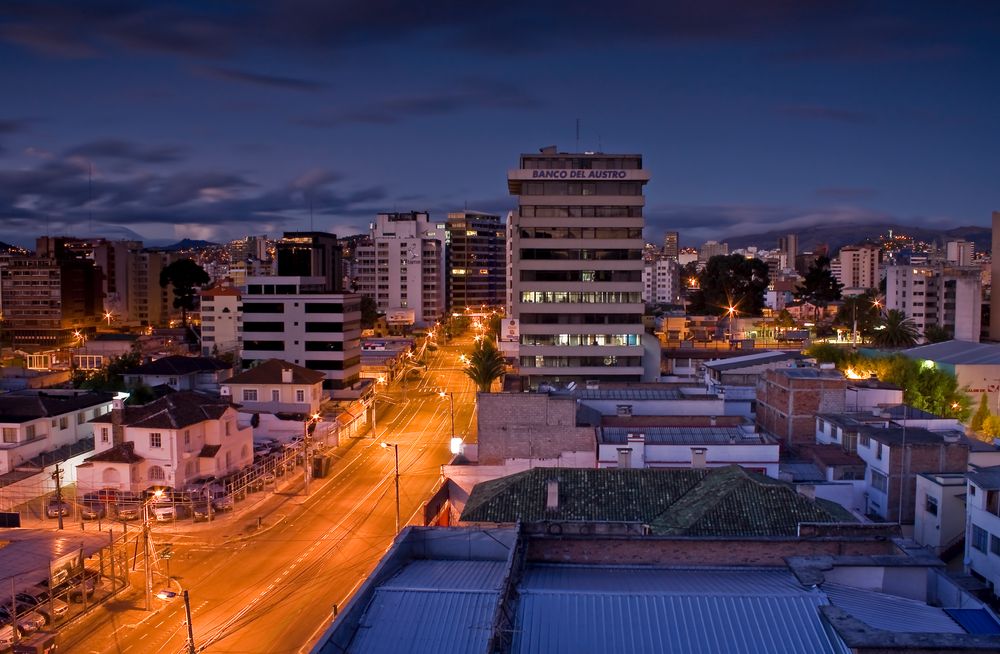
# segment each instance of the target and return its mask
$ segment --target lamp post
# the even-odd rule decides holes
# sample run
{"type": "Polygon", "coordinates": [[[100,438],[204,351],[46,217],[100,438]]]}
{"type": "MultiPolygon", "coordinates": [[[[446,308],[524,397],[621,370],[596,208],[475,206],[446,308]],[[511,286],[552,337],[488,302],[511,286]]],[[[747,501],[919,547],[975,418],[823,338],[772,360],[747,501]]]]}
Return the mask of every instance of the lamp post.
{"type": "Polygon", "coordinates": [[[394,470],[395,492],[395,524],[396,532],[398,535],[400,528],[400,497],[399,482],[400,478],[399,471],[398,443],[390,443],[384,442],[380,445],[384,449],[393,448],[394,452],[394,470]]]}
{"type": "Polygon", "coordinates": [[[104,313],[104,317],[107,321],[108,326],[110,327],[113,315],[112,311],[107,311],[104,313]]]}
{"type": "Polygon", "coordinates": [[[311,439],[309,431],[309,426],[319,422],[321,417],[318,413],[314,414],[304,422],[304,432],[303,437],[304,459],[303,463],[304,473],[304,489],[305,495],[309,496],[310,490],[311,465],[310,456],[310,443],[311,439]]]}
{"type": "Polygon", "coordinates": [[[387,378],[381,376],[377,378],[373,388],[371,403],[372,415],[372,438],[377,440],[377,409],[376,404],[378,389],[379,385],[384,384],[387,378]]]}
{"type": "Polygon", "coordinates": [[[734,336],[733,325],[733,320],[734,316],[738,313],[736,307],[731,304],[727,309],[728,318],[729,326],[729,340],[731,344],[734,336]]]}
{"type": "Polygon", "coordinates": [[[452,442],[455,438],[454,417],[454,400],[453,393],[441,390],[438,394],[443,398],[447,396],[450,402],[451,435],[452,442]]]}
{"type": "Polygon", "coordinates": [[[152,545],[150,535],[150,519],[149,510],[150,504],[163,496],[163,490],[158,489],[154,492],[152,497],[146,499],[143,505],[143,537],[145,580],[145,611],[151,611],[153,577],[151,563],[150,551],[152,545]]]}

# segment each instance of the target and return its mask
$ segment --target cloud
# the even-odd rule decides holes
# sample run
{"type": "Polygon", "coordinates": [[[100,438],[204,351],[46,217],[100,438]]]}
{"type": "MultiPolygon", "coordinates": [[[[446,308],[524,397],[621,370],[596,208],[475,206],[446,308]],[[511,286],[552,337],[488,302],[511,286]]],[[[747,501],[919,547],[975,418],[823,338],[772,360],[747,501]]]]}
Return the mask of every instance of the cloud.
{"type": "Polygon", "coordinates": [[[0,119],[0,135],[6,135],[23,132],[27,130],[29,125],[34,120],[30,119],[20,118],[18,119],[0,119]]]}
{"type": "Polygon", "coordinates": [[[222,67],[200,67],[194,70],[197,74],[218,79],[266,87],[296,91],[315,92],[324,89],[325,85],[319,82],[300,78],[267,74],[222,67]]]}
{"type": "Polygon", "coordinates": [[[855,110],[812,104],[804,104],[778,107],[778,112],[795,118],[810,120],[829,121],[850,124],[865,124],[873,121],[873,116],[867,113],[855,110]]]}
{"type": "Polygon", "coordinates": [[[145,147],[125,140],[108,138],[89,142],[72,148],[66,152],[66,156],[78,156],[87,158],[123,161],[127,162],[157,164],[178,162],[183,159],[184,148],[173,146],[145,147]]]}
{"type": "Polygon", "coordinates": [[[816,189],[815,193],[816,197],[827,200],[842,202],[847,202],[872,199],[878,195],[878,190],[868,187],[829,187],[816,189]]]}
{"type": "Polygon", "coordinates": [[[466,110],[499,108],[510,109],[527,109],[539,106],[540,102],[525,90],[509,82],[476,78],[465,78],[456,83],[454,88],[431,93],[392,97],[360,107],[343,109],[330,109],[321,113],[295,119],[293,123],[310,127],[335,127],[351,123],[392,125],[408,118],[446,115],[466,110]]]}

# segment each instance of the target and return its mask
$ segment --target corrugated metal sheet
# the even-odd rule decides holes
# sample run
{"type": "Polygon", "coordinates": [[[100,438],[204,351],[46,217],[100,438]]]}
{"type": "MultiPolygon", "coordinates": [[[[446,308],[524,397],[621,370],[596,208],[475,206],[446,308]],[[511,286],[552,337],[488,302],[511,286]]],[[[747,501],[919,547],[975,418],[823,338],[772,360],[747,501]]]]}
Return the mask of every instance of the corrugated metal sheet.
{"type": "Polygon", "coordinates": [[[410,563],[400,570],[397,574],[382,585],[383,588],[408,589],[464,590],[480,590],[499,591],[507,566],[505,561],[445,560],[418,560],[410,563]]]}
{"type": "Polygon", "coordinates": [[[743,568],[736,570],[722,568],[676,569],[637,567],[550,565],[531,565],[521,582],[520,587],[524,592],[558,592],[640,594],[648,593],[698,595],[767,595],[776,596],[801,595],[809,593],[788,570],[743,568]]]}
{"type": "Polygon", "coordinates": [[[648,654],[667,652],[697,654],[816,654],[842,652],[839,643],[834,643],[823,628],[817,609],[822,600],[819,595],[782,596],[734,596],[529,592],[522,596],[518,610],[512,650],[514,654],[579,654],[617,652],[648,654]]]}
{"type": "Polygon", "coordinates": [[[871,627],[890,631],[920,633],[952,633],[963,634],[967,632],[942,610],[918,601],[878,592],[827,583],[820,588],[827,596],[831,604],[840,608],[871,627]]]}
{"type": "Polygon", "coordinates": [[[977,609],[944,609],[947,614],[955,620],[969,633],[995,635],[1000,634],[1000,625],[992,613],[985,608],[977,609]]]}
{"type": "Polygon", "coordinates": [[[498,596],[495,592],[431,591],[398,590],[379,588],[373,597],[347,651],[356,654],[440,654],[444,653],[465,654],[482,654],[486,652],[498,596]]]}
{"type": "Polygon", "coordinates": [[[602,427],[600,433],[601,441],[605,443],[625,444],[629,433],[643,433],[646,444],[728,444],[732,442],[739,445],[760,444],[764,442],[760,434],[745,431],[739,427],[602,427]]]}

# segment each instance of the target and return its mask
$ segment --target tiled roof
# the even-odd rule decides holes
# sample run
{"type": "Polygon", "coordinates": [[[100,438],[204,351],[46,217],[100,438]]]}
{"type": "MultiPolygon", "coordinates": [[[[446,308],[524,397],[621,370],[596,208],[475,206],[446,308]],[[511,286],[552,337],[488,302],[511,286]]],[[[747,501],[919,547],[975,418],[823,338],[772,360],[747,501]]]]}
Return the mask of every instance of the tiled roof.
{"type": "MultiPolygon", "coordinates": [[[[195,392],[186,391],[169,394],[148,404],[139,406],[127,406],[123,408],[122,424],[128,427],[174,429],[182,428],[208,420],[218,420],[232,405],[229,401],[195,392]]],[[[113,412],[94,419],[94,423],[112,423],[113,412]]]]}
{"type": "Polygon", "coordinates": [[[323,382],[326,374],[277,359],[269,359],[225,381],[226,384],[258,384],[262,385],[277,384],[282,384],[282,370],[292,369],[292,379],[291,384],[302,385],[312,385],[323,382]]]}
{"type": "Polygon", "coordinates": [[[113,393],[97,392],[82,392],[68,395],[48,393],[44,391],[25,390],[0,395],[0,422],[13,423],[21,423],[45,417],[50,417],[90,408],[111,402],[113,398],[113,393]]]}
{"type": "Polygon", "coordinates": [[[87,462],[125,463],[130,464],[142,462],[144,458],[134,452],[134,442],[126,441],[94,455],[86,459],[87,462]]]}
{"type": "Polygon", "coordinates": [[[797,493],[791,485],[733,466],[709,469],[567,469],[538,468],[479,484],[473,490],[461,519],[468,522],[513,523],[518,521],[535,522],[543,521],[634,522],[650,525],[653,533],[702,536],[794,536],[800,522],[833,522],[854,521],[846,512],[839,512],[829,504],[811,500],[797,493]],[[547,483],[551,479],[559,480],[559,507],[555,510],[546,510],[547,483]]]}
{"type": "Polygon", "coordinates": [[[221,360],[207,357],[192,357],[176,355],[171,355],[137,367],[126,372],[127,375],[184,375],[196,373],[230,369],[232,365],[221,360]]]}

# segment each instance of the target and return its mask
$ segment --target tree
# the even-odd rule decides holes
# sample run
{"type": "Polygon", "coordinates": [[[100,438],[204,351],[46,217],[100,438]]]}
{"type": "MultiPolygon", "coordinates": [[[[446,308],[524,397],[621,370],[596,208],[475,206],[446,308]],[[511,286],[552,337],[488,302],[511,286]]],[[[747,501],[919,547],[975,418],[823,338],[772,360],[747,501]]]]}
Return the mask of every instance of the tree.
{"type": "Polygon", "coordinates": [[[991,415],[984,421],[983,432],[986,436],[995,439],[1000,437],[1000,416],[991,415]]]}
{"type": "Polygon", "coordinates": [[[920,334],[914,323],[899,310],[893,309],[888,311],[882,324],[874,331],[873,342],[878,347],[898,348],[911,347],[916,344],[920,334]]]}
{"type": "Polygon", "coordinates": [[[831,303],[840,299],[843,286],[833,275],[830,268],[830,259],[825,256],[819,256],[810,266],[807,270],[802,284],[796,287],[795,295],[798,299],[809,303],[816,307],[816,320],[818,323],[818,313],[820,308],[824,308],[831,303]]]}
{"type": "Polygon", "coordinates": [[[182,324],[186,326],[187,311],[194,309],[197,290],[209,283],[211,279],[207,272],[190,258],[178,259],[161,270],[159,281],[161,288],[165,288],[169,285],[173,287],[174,299],[172,307],[182,309],[182,324]]]}
{"type": "Polygon", "coordinates": [[[363,329],[373,329],[378,319],[382,314],[378,312],[375,300],[369,296],[363,295],[361,298],[361,325],[363,329]]]}
{"type": "Polygon", "coordinates": [[[985,422],[990,415],[987,395],[983,393],[977,410],[972,417],[970,425],[971,429],[976,432],[982,432],[985,424],[985,422]]]}
{"type": "Polygon", "coordinates": [[[470,357],[469,365],[463,371],[476,385],[479,392],[490,392],[493,382],[504,374],[505,366],[503,357],[491,339],[485,338],[478,341],[470,357]]]}
{"type": "Polygon", "coordinates": [[[739,316],[760,316],[764,305],[764,294],[769,283],[767,264],[758,259],[748,259],[742,255],[733,255],[719,255],[711,257],[698,277],[699,287],[692,295],[689,312],[711,315],[720,315],[725,313],[733,306],[739,316]]]}
{"type": "Polygon", "coordinates": [[[78,369],[74,371],[72,381],[73,387],[99,391],[122,391],[126,390],[123,376],[126,371],[136,367],[141,363],[142,358],[139,349],[134,347],[130,352],[114,358],[103,368],[87,373],[78,369]]]}
{"type": "Polygon", "coordinates": [[[880,311],[875,302],[878,296],[872,289],[863,294],[844,298],[843,303],[835,318],[835,324],[853,330],[856,318],[858,333],[862,336],[871,336],[880,321],[880,311]]]}
{"type": "Polygon", "coordinates": [[[926,326],[924,330],[924,338],[929,343],[936,343],[951,340],[953,337],[950,331],[946,328],[935,324],[931,324],[926,326]]]}
{"type": "Polygon", "coordinates": [[[790,329],[796,327],[796,322],[794,318],[787,309],[783,309],[776,315],[774,323],[776,327],[784,329],[790,329]]]}

